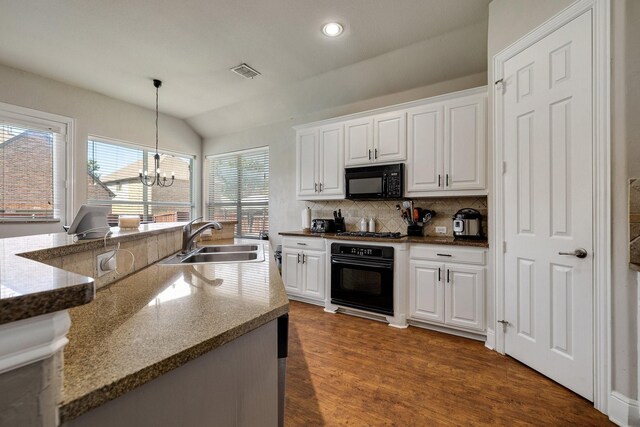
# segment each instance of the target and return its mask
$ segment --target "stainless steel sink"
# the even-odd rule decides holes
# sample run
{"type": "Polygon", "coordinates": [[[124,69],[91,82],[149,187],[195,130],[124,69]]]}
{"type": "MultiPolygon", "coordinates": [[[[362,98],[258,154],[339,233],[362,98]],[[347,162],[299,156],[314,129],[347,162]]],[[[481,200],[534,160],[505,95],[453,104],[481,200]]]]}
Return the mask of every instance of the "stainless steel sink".
{"type": "Polygon", "coordinates": [[[252,262],[260,262],[264,261],[264,251],[262,245],[251,245],[244,244],[240,245],[204,246],[186,255],[178,254],[171,256],[158,262],[159,265],[175,265],[186,264],[190,265],[199,264],[243,263],[252,262]]]}
{"type": "Polygon", "coordinates": [[[258,245],[227,245],[223,246],[204,246],[197,252],[201,254],[206,253],[234,252],[249,252],[258,250],[258,245]]]}

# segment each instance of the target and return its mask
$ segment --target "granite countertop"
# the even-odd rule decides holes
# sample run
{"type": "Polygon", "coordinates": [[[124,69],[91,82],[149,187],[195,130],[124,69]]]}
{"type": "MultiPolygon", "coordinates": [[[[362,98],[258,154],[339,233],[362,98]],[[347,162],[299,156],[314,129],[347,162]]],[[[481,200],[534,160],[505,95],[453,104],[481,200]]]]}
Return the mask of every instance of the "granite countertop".
{"type": "Polygon", "coordinates": [[[629,266],[632,270],[640,272],[640,264],[635,263],[630,261],[629,266]]]}
{"type": "MultiPolygon", "coordinates": [[[[82,240],[75,242],[73,236],[62,232],[56,233],[0,239],[0,324],[3,324],[70,308],[90,302],[94,299],[95,286],[92,278],[73,273],[35,261],[40,261],[99,248],[105,244],[103,239],[82,240]]],[[[155,223],[145,224],[134,230],[122,230],[117,227],[111,228],[112,233],[107,242],[124,242],[181,228],[185,223],[155,223]]]]}
{"type": "MultiPolygon", "coordinates": [[[[64,384],[63,399],[60,409],[60,422],[68,421],[204,354],[288,312],[288,300],[283,284],[268,247],[268,242],[259,242],[265,245],[265,262],[208,265],[174,266],[155,264],[98,291],[93,302],[70,310],[72,324],[68,337],[70,341],[64,351],[64,384]]],[[[230,241],[219,241],[215,244],[233,243],[230,241]]]]}
{"type": "Polygon", "coordinates": [[[347,236],[340,236],[335,233],[313,233],[309,231],[299,230],[301,231],[292,231],[280,232],[279,234],[283,236],[311,237],[338,240],[368,241],[392,243],[412,243],[425,244],[446,245],[489,248],[488,240],[457,240],[452,237],[444,236],[407,236],[396,239],[367,237],[347,236]]]}

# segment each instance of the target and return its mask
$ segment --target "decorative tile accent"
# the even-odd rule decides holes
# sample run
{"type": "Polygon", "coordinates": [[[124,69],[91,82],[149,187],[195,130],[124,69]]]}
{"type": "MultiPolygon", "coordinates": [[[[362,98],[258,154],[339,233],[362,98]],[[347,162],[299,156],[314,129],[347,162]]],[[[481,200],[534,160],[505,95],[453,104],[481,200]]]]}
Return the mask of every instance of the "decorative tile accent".
{"type": "Polygon", "coordinates": [[[629,183],[629,238],[630,242],[629,251],[629,262],[640,266],[640,179],[631,179],[629,183]]]}
{"type": "MultiPolygon", "coordinates": [[[[312,218],[333,219],[333,212],[341,208],[345,221],[347,231],[358,231],[359,220],[364,217],[368,221],[372,216],[376,221],[376,231],[383,232],[397,232],[406,233],[406,225],[402,220],[400,214],[396,209],[397,204],[401,205],[402,201],[362,201],[340,200],[336,201],[308,201],[304,204],[310,208],[312,218]]],[[[459,210],[463,208],[472,208],[478,210],[483,216],[483,227],[485,235],[488,235],[488,205],[486,196],[470,196],[472,197],[431,198],[413,199],[414,207],[434,210],[437,214],[428,225],[424,227],[424,235],[435,235],[435,226],[447,226],[447,235],[452,236],[452,217],[459,210]]]]}

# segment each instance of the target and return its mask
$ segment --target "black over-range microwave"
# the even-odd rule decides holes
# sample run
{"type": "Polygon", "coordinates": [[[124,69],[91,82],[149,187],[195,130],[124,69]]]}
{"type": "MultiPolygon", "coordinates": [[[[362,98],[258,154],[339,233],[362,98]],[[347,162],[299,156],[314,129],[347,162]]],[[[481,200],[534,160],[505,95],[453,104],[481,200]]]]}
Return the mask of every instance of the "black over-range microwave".
{"type": "Polygon", "coordinates": [[[404,185],[404,164],[400,163],[398,164],[345,168],[346,199],[397,199],[403,197],[404,185]]]}

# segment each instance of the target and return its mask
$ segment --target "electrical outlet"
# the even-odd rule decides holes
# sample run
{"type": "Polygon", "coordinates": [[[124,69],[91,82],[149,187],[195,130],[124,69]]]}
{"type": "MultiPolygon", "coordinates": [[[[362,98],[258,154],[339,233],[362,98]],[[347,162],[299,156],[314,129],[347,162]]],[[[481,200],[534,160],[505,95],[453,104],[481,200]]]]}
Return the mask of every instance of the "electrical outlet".
{"type": "Polygon", "coordinates": [[[436,226],[435,228],[435,232],[438,234],[446,234],[447,232],[447,227],[445,226],[436,226]]]}
{"type": "Polygon", "coordinates": [[[97,276],[100,277],[106,274],[111,271],[115,271],[116,265],[115,250],[112,250],[105,253],[97,255],[97,276]]]}

